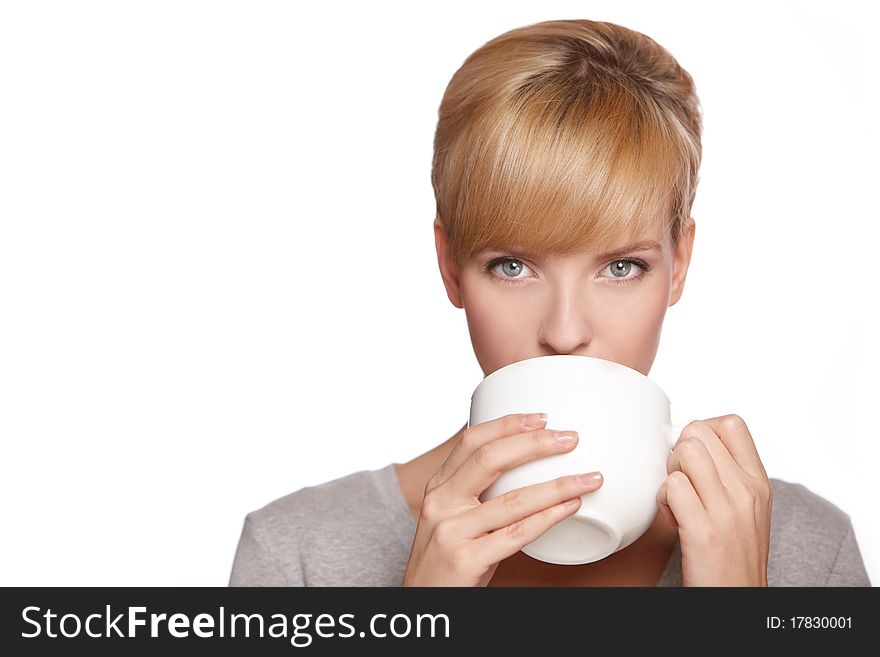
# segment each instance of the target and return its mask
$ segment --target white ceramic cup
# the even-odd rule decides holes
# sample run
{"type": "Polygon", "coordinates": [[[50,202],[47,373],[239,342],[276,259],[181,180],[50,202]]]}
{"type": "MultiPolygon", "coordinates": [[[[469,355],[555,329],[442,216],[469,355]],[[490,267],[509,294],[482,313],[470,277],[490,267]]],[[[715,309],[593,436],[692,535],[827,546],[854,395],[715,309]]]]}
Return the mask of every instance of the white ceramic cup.
{"type": "Polygon", "coordinates": [[[579,511],[561,521],[522,549],[527,555],[544,562],[568,565],[595,562],[631,544],[649,528],[659,511],[655,495],[667,476],[666,461],[685,424],[671,425],[669,399],[657,384],[640,372],[612,361],[587,356],[557,355],[524,359],[491,372],[476,388],[471,399],[469,427],[512,413],[547,412],[547,428],[578,431],[579,441],[574,450],[533,460],[504,471],[479,498],[484,502],[515,489],[556,479],[562,476],[598,471],[604,476],[601,488],[583,495],[579,511]]]}

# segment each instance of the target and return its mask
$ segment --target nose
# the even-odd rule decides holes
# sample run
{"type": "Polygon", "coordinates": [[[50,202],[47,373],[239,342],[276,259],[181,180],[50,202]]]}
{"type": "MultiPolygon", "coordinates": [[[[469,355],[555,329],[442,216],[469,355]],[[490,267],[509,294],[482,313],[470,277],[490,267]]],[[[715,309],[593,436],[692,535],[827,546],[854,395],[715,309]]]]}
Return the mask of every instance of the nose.
{"type": "Polygon", "coordinates": [[[551,304],[542,318],[539,334],[539,342],[542,348],[550,354],[579,355],[588,349],[592,336],[591,314],[588,307],[588,302],[582,294],[578,295],[574,287],[556,293],[551,304]]]}

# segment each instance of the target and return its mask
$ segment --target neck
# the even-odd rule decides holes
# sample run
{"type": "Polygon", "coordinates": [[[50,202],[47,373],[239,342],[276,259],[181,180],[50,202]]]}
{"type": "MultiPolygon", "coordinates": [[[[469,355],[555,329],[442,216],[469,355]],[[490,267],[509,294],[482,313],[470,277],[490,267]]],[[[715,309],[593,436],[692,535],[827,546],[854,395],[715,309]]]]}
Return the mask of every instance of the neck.
{"type": "Polygon", "coordinates": [[[467,426],[466,422],[456,434],[437,446],[406,463],[396,467],[401,488],[415,518],[418,519],[426,485],[429,479],[438,471],[458,442],[467,426]]]}

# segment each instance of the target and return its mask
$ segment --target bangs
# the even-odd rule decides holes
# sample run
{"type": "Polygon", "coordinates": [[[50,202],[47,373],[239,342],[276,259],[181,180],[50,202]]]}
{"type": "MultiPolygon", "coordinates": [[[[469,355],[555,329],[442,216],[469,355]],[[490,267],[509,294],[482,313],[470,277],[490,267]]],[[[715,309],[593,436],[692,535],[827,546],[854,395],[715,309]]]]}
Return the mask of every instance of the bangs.
{"type": "Polygon", "coordinates": [[[584,250],[611,248],[619,239],[653,232],[664,240],[672,230],[675,198],[681,191],[681,163],[687,147],[680,142],[678,133],[664,121],[664,114],[648,95],[636,92],[625,79],[603,75],[575,84],[561,74],[528,79],[511,97],[486,109],[460,136],[452,148],[465,148],[468,154],[457,187],[457,219],[451,248],[464,261],[486,248],[501,249],[517,246],[534,253],[562,255],[584,250]]]}

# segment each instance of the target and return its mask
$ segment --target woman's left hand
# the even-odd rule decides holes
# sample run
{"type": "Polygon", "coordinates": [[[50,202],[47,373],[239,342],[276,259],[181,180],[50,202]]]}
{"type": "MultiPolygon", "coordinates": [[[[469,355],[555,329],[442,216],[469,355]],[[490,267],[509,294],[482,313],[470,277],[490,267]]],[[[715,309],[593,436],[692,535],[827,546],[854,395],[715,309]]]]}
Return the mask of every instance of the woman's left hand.
{"type": "Polygon", "coordinates": [[[658,489],[657,500],[660,510],[671,524],[678,526],[681,552],[682,586],[766,586],[772,497],[772,488],[746,423],[737,414],[690,422],[684,429],[667,461],[667,477],[658,489]]]}

